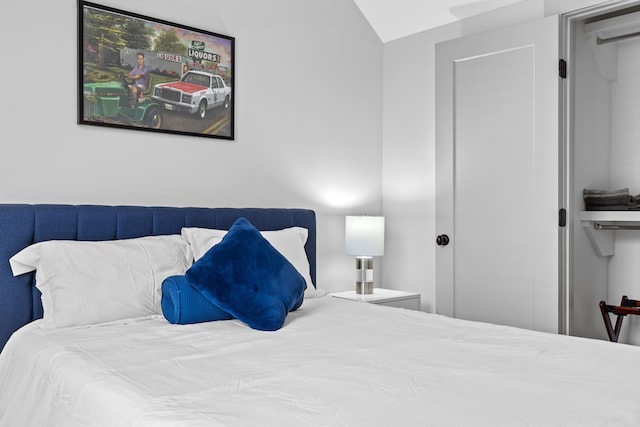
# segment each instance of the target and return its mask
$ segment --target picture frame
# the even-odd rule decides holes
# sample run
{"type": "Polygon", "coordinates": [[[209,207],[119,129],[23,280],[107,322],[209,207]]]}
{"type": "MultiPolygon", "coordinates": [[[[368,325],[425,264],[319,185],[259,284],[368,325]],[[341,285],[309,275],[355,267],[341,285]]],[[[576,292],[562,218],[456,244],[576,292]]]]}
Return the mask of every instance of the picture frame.
{"type": "Polygon", "coordinates": [[[90,2],[79,0],[78,33],[78,124],[90,125],[234,140],[235,38],[228,36],[90,2]]]}

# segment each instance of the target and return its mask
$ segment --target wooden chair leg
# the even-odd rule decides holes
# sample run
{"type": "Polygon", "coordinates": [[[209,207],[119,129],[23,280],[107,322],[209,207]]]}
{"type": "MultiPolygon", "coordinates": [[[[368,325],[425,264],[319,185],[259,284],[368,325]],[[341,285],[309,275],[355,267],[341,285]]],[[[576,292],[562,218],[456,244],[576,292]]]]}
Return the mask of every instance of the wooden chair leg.
{"type": "Polygon", "coordinates": [[[614,342],[618,341],[622,325],[622,322],[625,316],[626,315],[617,315],[616,323],[615,325],[614,332],[614,336],[615,340],[613,340],[614,342]]]}
{"type": "Polygon", "coordinates": [[[622,324],[622,317],[618,316],[616,321],[615,330],[614,330],[609,313],[611,306],[607,306],[604,301],[600,301],[599,305],[600,309],[608,336],[611,342],[617,342],[619,334],[622,324]]]}

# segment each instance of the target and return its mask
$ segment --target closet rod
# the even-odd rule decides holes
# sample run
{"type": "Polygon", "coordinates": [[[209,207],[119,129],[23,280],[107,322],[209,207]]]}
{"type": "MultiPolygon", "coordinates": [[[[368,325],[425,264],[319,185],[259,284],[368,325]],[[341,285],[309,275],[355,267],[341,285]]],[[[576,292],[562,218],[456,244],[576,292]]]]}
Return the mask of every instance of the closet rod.
{"type": "Polygon", "coordinates": [[[597,37],[596,41],[597,45],[599,45],[618,41],[626,39],[635,37],[640,36],[640,31],[636,32],[635,32],[623,35],[607,38],[603,38],[597,37]]]}
{"type": "Polygon", "coordinates": [[[640,225],[620,225],[606,224],[594,223],[594,229],[603,230],[640,230],[640,225]]]}

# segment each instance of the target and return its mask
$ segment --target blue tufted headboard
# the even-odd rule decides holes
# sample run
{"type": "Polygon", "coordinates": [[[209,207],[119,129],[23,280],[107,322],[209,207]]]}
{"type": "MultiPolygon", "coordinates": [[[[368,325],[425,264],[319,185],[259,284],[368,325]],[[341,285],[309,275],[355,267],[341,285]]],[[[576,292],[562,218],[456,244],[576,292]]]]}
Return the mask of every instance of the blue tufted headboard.
{"type": "Polygon", "coordinates": [[[79,240],[92,241],[122,239],[153,235],[179,234],[183,226],[228,229],[238,217],[245,217],[260,230],[275,230],[295,226],[305,227],[310,231],[305,248],[310,265],[312,281],[316,284],[316,227],[314,211],[305,209],[269,208],[213,208],[76,205],[43,204],[39,205],[12,204],[0,204],[0,352],[12,333],[25,324],[42,317],[42,308],[39,291],[34,287],[34,273],[13,277],[8,260],[17,252],[33,243],[48,240],[79,240]]]}

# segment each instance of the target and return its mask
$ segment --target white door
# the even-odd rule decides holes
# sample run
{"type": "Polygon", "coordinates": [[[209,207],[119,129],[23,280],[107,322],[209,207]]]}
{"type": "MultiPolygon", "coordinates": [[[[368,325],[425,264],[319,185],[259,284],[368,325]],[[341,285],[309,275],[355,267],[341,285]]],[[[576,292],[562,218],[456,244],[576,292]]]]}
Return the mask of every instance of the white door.
{"type": "Polygon", "coordinates": [[[440,43],[436,48],[437,221],[436,228],[439,235],[447,235],[450,241],[445,247],[441,237],[436,259],[436,312],[454,317],[489,322],[558,333],[559,317],[559,133],[558,16],[543,19],[440,43]]]}

